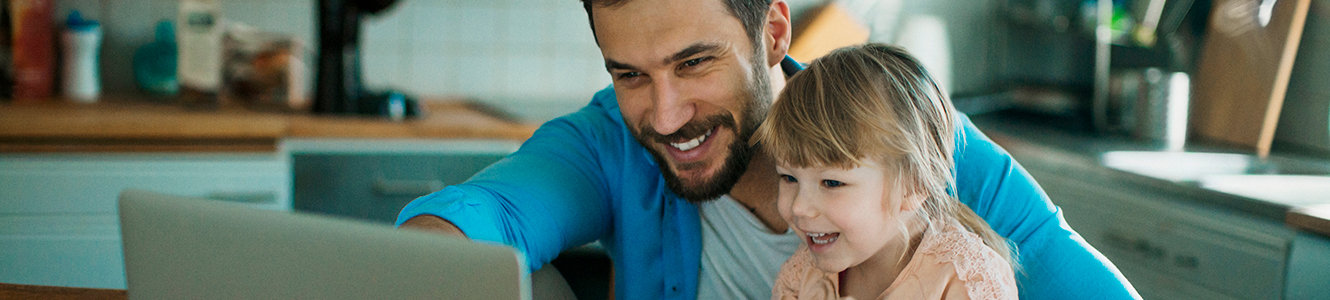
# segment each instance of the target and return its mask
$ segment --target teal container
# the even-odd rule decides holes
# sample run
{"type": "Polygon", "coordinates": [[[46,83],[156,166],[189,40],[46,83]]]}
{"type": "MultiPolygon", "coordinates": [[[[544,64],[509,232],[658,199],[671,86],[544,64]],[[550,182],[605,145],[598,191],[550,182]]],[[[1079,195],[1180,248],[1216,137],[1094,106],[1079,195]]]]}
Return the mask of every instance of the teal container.
{"type": "Polygon", "coordinates": [[[179,82],[177,78],[177,68],[178,50],[175,38],[175,29],[170,21],[164,20],[157,24],[155,32],[155,41],[145,45],[136,50],[133,59],[133,68],[135,80],[140,88],[152,95],[167,96],[173,96],[179,93],[179,82]]]}

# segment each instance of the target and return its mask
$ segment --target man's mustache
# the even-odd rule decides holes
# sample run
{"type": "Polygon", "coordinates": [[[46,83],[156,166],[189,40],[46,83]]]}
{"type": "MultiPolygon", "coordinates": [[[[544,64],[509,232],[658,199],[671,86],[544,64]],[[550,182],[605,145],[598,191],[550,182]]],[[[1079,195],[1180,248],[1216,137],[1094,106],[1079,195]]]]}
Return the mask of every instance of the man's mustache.
{"type": "Polygon", "coordinates": [[[652,141],[665,144],[686,141],[704,134],[709,130],[718,126],[726,126],[730,128],[737,128],[737,123],[732,116],[724,115],[715,115],[702,120],[691,121],[680,128],[673,133],[668,135],[662,135],[648,125],[642,126],[639,130],[643,140],[652,141]]]}

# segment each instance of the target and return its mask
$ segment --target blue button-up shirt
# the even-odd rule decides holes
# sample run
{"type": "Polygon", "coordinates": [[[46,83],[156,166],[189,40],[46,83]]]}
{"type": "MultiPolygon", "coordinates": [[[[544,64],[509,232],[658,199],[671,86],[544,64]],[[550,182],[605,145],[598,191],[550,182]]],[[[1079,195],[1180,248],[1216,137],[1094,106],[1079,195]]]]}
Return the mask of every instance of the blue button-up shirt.
{"type": "MultiPolygon", "coordinates": [[[[471,239],[511,245],[524,255],[533,271],[553,259],[563,250],[599,240],[610,253],[615,270],[615,292],[618,299],[692,299],[696,298],[702,244],[698,208],[669,190],[651,155],[633,138],[624,121],[611,86],[596,93],[590,104],[578,111],[546,123],[514,153],[482,171],[463,184],[451,186],[411,202],[400,214],[397,223],[422,214],[436,215],[452,222],[471,239]]],[[[955,155],[958,198],[986,220],[995,231],[1014,242],[1024,271],[1017,274],[1022,299],[1131,299],[1135,294],[1110,262],[1103,258],[1065,223],[1060,212],[1027,173],[1005,152],[974,127],[967,117],[961,116],[955,155]]]]}

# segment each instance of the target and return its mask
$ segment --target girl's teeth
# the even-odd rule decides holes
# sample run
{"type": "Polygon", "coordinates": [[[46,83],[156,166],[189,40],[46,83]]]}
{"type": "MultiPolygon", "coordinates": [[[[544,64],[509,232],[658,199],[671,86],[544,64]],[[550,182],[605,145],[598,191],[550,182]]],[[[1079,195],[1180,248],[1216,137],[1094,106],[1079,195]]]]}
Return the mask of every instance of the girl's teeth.
{"type": "Polygon", "coordinates": [[[813,243],[819,245],[828,244],[837,240],[838,238],[838,234],[828,233],[807,233],[813,243]]]}

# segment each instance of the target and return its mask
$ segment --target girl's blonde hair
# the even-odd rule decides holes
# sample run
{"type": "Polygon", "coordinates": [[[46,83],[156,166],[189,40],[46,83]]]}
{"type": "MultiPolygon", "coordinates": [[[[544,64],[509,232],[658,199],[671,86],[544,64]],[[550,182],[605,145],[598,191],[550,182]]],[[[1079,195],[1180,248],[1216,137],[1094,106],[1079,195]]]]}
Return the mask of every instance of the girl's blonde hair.
{"type": "Polygon", "coordinates": [[[879,163],[889,171],[895,171],[903,187],[926,197],[922,207],[925,221],[955,218],[1016,268],[1017,264],[1011,246],[968,207],[960,203],[954,196],[953,156],[956,118],[953,106],[919,62],[900,48],[882,44],[871,43],[842,48],[812,62],[807,69],[798,73],[789,80],[770,110],[768,118],[755,134],[753,142],[762,144],[762,150],[792,167],[831,167],[849,169],[867,164],[865,158],[879,163]]]}

